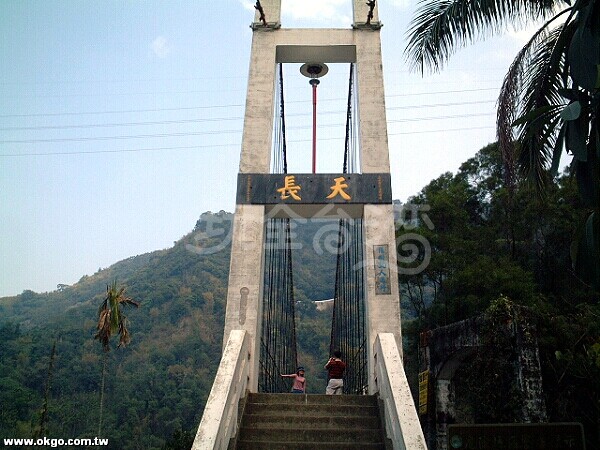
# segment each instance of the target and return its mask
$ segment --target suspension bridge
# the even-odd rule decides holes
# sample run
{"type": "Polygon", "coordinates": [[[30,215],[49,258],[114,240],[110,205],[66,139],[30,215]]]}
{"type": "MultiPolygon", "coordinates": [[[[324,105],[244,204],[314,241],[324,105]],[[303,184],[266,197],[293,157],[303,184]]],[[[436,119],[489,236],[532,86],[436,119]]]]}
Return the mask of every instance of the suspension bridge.
{"type": "Polygon", "coordinates": [[[193,449],[293,449],[297,448],[382,449],[427,449],[404,370],[402,357],[400,311],[385,110],[378,9],[375,1],[353,0],[353,27],[348,29],[284,29],[280,23],[281,0],[256,1],[247,96],[232,243],[222,359],[195,438],[193,449]],[[340,350],[348,366],[344,378],[344,396],[286,394],[290,389],[280,376],[296,371],[297,359],[291,220],[319,216],[339,221],[337,261],[330,350],[340,350]],[[316,165],[316,121],[318,80],[327,74],[327,63],[348,64],[348,95],[343,163],[339,173],[318,173],[316,165]],[[285,64],[303,64],[300,72],[309,78],[313,96],[313,124],[312,173],[289,173],[287,159],[284,92],[285,64]]]}

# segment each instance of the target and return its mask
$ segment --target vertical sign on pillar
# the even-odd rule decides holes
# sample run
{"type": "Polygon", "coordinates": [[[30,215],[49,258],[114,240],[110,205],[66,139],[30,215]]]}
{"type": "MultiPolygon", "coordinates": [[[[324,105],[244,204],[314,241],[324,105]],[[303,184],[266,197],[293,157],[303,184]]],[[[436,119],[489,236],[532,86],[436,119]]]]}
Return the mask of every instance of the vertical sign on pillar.
{"type": "Polygon", "coordinates": [[[423,415],[427,413],[428,395],[429,370],[427,370],[419,373],[419,414],[423,415]]]}
{"type": "Polygon", "coordinates": [[[389,249],[388,245],[374,245],[375,281],[375,291],[376,295],[387,295],[391,294],[390,272],[389,267],[389,249]]]}

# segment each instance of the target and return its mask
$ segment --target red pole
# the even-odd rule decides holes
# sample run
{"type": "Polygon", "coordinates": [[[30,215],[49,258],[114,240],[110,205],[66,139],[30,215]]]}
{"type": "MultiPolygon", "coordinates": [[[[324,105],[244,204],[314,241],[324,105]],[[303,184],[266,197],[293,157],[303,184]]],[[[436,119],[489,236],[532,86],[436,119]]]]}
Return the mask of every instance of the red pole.
{"type": "Polygon", "coordinates": [[[312,83],[313,101],[313,136],[312,159],[312,173],[315,174],[316,172],[316,124],[317,102],[317,83],[312,83]]]}

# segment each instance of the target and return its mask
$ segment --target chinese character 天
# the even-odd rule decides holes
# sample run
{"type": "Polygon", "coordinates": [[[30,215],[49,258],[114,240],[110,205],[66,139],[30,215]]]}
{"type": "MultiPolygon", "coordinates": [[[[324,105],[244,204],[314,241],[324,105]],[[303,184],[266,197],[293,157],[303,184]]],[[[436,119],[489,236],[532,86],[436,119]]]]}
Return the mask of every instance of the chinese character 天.
{"type": "Polygon", "coordinates": [[[351,196],[343,190],[349,187],[347,183],[345,177],[339,177],[334,179],[335,184],[329,188],[333,191],[325,198],[332,199],[339,195],[345,200],[350,200],[351,196]]]}

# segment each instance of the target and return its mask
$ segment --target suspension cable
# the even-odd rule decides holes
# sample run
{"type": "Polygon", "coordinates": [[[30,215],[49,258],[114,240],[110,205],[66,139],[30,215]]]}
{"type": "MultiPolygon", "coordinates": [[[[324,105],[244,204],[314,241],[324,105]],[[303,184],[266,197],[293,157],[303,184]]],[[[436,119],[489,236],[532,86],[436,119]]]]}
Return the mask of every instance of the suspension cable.
{"type": "MultiPolygon", "coordinates": [[[[290,219],[269,219],[266,226],[267,234],[265,241],[265,267],[263,297],[263,308],[259,386],[260,392],[289,392],[288,384],[279,375],[296,372],[297,354],[295,320],[295,302],[293,285],[290,219]]],[[[279,86],[277,99],[279,116],[275,124],[273,138],[272,173],[288,173],[285,128],[285,118],[282,64],[279,64],[279,86]]]]}
{"type": "MultiPolygon", "coordinates": [[[[344,393],[364,394],[367,390],[368,378],[367,370],[365,322],[363,256],[363,225],[361,219],[339,219],[338,247],[335,282],[335,290],[330,349],[331,353],[336,350],[340,350],[348,366],[344,378],[344,393]]],[[[356,135],[357,121],[356,114],[351,113],[353,109],[357,110],[355,97],[353,91],[356,74],[352,63],[350,70],[343,173],[356,173],[358,169],[356,135]]]]}

